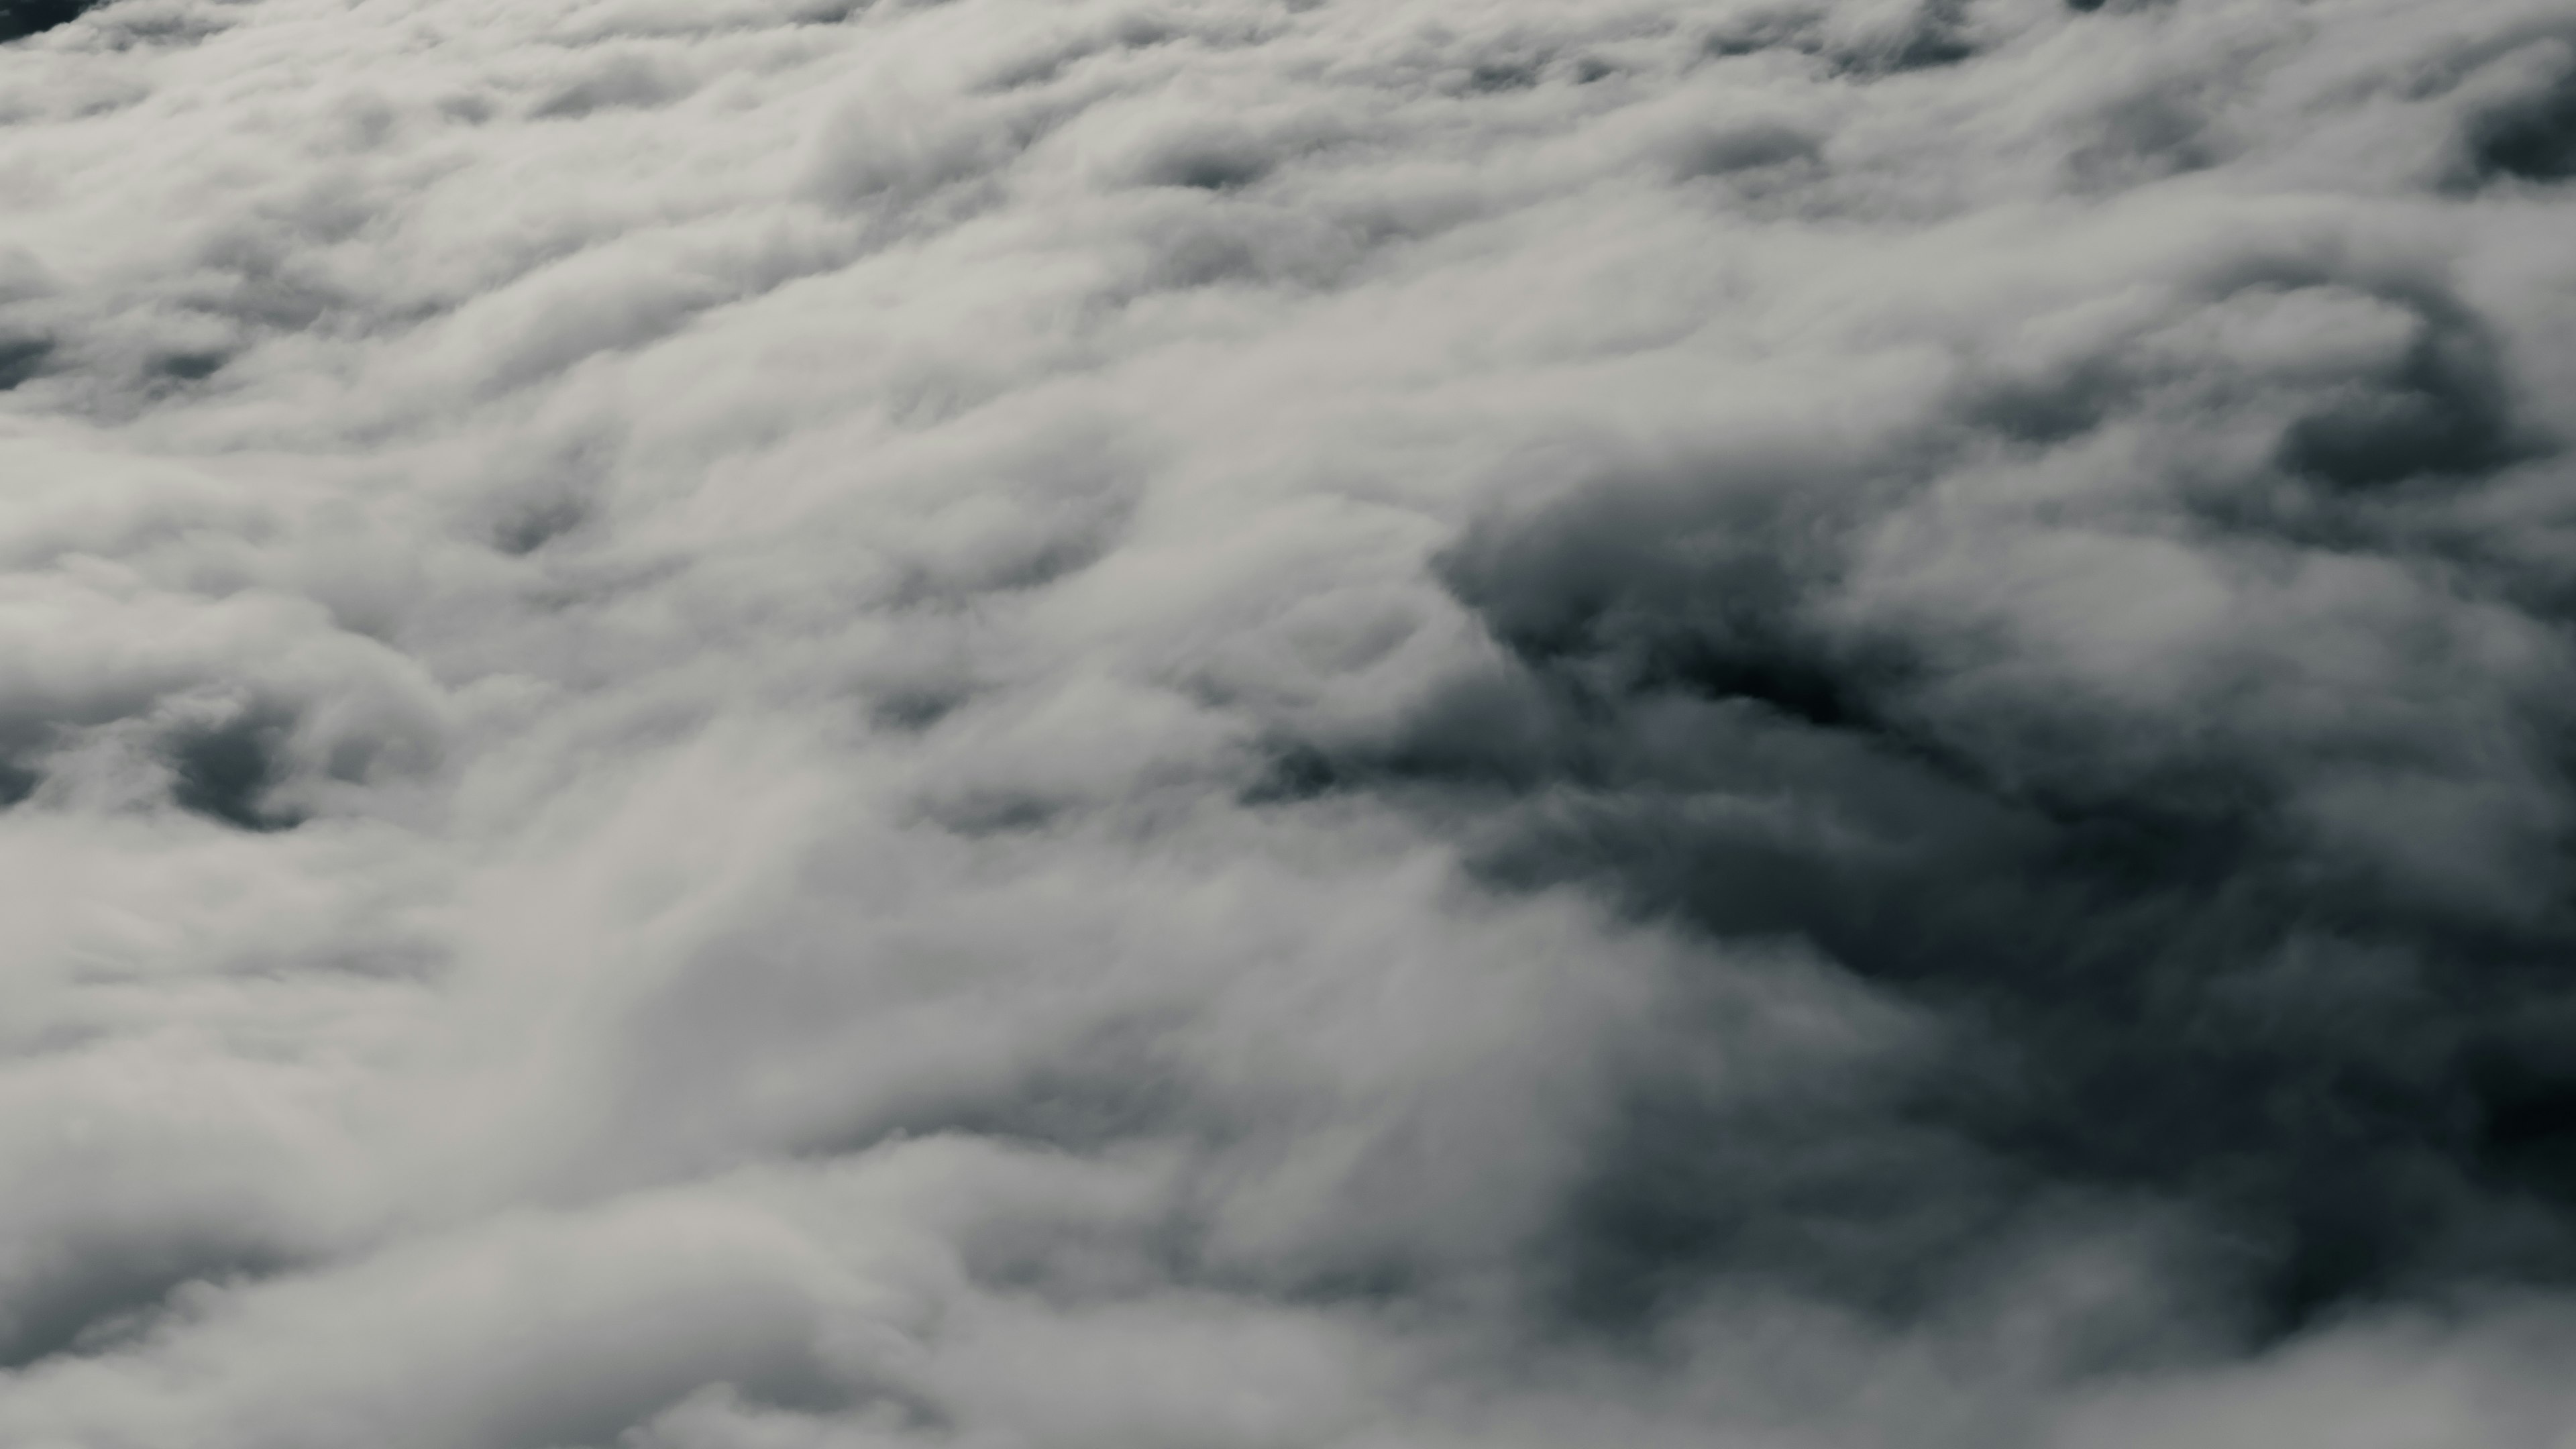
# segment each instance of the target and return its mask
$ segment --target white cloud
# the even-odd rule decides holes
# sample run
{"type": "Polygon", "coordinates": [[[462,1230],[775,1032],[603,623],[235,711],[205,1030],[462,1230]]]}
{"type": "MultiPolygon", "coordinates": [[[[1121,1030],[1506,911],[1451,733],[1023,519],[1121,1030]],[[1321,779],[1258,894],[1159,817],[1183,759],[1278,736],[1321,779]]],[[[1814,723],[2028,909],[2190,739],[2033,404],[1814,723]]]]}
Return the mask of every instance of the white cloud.
{"type": "MultiPolygon", "coordinates": [[[[1249,1446],[2445,1442],[2554,1443],[2575,1421],[2545,1372],[2555,1159],[2480,1158],[2507,1188],[2393,1169],[2467,1246],[2319,1327],[2262,1323],[2218,1149],[2175,1176],[2059,1164],[2048,1100],[1983,1138],[1988,1103],[2049,1098],[2054,1044],[1971,987],[1870,978],[1889,933],[2020,971],[1989,906],[2057,942],[2046,831],[2110,819],[2087,863],[2149,850],[2162,802],[2261,801],[2241,879],[2288,940],[2206,1009],[2319,997],[2256,1034],[2442,1055],[2424,980],[2512,975],[2483,941],[2564,942],[2564,410],[2572,390],[2564,20],[2543,4],[1727,3],[468,0],[124,0],[0,53],[0,861],[22,894],[0,962],[0,1440],[32,1446],[1249,1446]],[[2426,1316],[2449,1273],[2528,1291],[2426,1316]]],[[[2101,870],[2064,933],[2151,936],[2171,900],[2101,870]]],[[[2291,1087],[2246,1114],[2312,1122],[2291,1087]]]]}

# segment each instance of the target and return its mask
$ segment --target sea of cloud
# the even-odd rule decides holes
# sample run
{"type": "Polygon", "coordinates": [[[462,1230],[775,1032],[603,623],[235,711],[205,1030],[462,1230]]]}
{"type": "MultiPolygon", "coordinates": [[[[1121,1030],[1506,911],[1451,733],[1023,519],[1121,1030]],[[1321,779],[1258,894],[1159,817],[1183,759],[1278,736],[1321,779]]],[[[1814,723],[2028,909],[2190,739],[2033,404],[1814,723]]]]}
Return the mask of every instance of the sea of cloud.
{"type": "Polygon", "coordinates": [[[2576,17],[2552,0],[126,0],[1,11],[0,230],[0,1444],[43,1449],[1387,1449],[2570,1445],[2576,1422],[2576,78],[2576,17]]]}

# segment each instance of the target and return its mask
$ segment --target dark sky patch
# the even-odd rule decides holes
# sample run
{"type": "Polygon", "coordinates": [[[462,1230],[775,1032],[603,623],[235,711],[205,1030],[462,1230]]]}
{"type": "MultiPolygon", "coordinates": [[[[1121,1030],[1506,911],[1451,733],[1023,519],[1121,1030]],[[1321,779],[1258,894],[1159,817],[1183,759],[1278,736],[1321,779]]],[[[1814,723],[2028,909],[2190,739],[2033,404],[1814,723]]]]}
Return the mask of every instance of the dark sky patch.
{"type": "Polygon", "coordinates": [[[101,0],[0,0],[0,42],[16,40],[66,24],[97,6],[101,0]]]}

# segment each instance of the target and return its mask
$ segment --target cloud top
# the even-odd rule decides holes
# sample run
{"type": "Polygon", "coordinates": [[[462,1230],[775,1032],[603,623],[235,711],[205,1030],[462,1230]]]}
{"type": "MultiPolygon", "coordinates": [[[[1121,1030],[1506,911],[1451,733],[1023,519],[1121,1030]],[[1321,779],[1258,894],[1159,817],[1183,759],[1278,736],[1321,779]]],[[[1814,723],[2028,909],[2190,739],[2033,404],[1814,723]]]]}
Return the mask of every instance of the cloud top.
{"type": "Polygon", "coordinates": [[[29,1446],[713,1449],[1070,1446],[2557,1444],[2576,1424],[2563,1379],[2576,1218],[2569,561],[2576,276],[2566,259],[2576,27],[2542,3],[1502,3],[127,0],[0,21],[0,864],[18,888],[0,1044],[0,1440],[29,1446]]]}

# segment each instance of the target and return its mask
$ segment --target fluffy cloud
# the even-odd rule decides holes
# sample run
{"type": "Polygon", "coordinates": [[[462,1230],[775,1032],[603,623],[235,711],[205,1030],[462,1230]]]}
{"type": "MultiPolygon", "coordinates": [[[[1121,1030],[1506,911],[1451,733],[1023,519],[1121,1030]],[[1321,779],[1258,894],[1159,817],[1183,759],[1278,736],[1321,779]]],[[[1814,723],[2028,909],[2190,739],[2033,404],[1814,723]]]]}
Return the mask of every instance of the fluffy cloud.
{"type": "Polygon", "coordinates": [[[711,1449],[1076,1446],[2562,1443],[2576,1219],[2571,608],[2576,26],[2546,3],[1497,3],[126,0],[0,9],[0,848],[18,890],[0,1043],[0,1439],[41,1448],[711,1449]]]}

